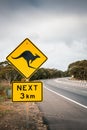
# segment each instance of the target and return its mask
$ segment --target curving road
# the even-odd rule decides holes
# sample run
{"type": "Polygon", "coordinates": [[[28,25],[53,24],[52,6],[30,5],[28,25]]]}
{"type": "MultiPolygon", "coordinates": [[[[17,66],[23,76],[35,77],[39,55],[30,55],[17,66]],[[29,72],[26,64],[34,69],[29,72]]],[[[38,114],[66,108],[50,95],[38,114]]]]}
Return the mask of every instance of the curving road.
{"type": "Polygon", "coordinates": [[[87,90],[86,85],[82,85],[78,82],[76,83],[68,81],[70,80],[62,79],[53,79],[49,80],[45,80],[43,81],[44,85],[44,98],[43,102],[39,103],[38,104],[39,107],[43,115],[45,122],[46,124],[47,122],[48,128],[50,130],[87,130],[87,90]]]}

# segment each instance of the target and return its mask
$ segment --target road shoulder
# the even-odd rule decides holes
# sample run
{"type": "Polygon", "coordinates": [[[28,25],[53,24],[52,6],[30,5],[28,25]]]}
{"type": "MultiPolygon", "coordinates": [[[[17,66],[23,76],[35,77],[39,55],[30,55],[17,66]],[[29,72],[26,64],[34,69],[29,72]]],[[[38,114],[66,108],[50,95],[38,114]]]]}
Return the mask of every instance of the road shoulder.
{"type": "Polygon", "coordinates": [[[45,124],[43,124],[43,120],[41,119],[43,119],[40,111],[36,103],[27,103],[27,105],[29,108],[30,109],[26,109],[26,103],[20,103],[14,102],[16,103],[11,102],[11,100],[3,102],[0,102],[0,130],[47,130],[47,128],[45,124]]]}

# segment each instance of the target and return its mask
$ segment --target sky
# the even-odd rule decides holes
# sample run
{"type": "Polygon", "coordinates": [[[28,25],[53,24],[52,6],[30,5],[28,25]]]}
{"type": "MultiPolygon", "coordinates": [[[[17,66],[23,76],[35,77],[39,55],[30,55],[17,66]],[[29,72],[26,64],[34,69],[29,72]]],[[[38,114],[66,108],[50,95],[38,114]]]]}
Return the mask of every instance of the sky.
{"type": "Polygon", "coordinates": [[[87,0],[0,0],[0,62],[5,61],[7,56],[26,38],[28,38],[45,54],[48,58],[48,59],[41,67],[49,68],[53,68],[65,71],[66,70],[67,70],[69,64],[76,61],[81,60],[87,59],[87,0]]]}

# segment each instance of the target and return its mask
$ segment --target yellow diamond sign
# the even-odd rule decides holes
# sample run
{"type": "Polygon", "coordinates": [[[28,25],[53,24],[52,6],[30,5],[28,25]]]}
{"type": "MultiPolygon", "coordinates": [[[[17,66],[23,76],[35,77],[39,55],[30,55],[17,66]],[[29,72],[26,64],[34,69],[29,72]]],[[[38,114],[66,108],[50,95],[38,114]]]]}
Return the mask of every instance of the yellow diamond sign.
{"type": "Polygon", "coordinates": [[[22,75],[27,78],[31,77],[34,72],[36,72],[36,71],[47,59],[47,57],[33,44],[27,37],[19,46],[8,55],[6,59],[20,72],[21,72],[22,75]]]}

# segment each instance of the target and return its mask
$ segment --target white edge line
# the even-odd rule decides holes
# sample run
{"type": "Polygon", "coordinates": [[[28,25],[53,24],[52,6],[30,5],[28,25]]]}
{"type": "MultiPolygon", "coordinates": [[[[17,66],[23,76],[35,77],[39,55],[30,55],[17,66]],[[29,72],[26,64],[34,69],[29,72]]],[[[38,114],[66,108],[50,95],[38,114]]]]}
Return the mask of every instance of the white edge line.
{"type": "Polygon", "coordinates": [[[45,88],[51,92],[55,93],[55,94],[64,98],[80,106],[87,109],[87,106],[86,106],[75,101],[69,98],[58,93],[50,89],[45,86],[43,87],[45,88]]]}

